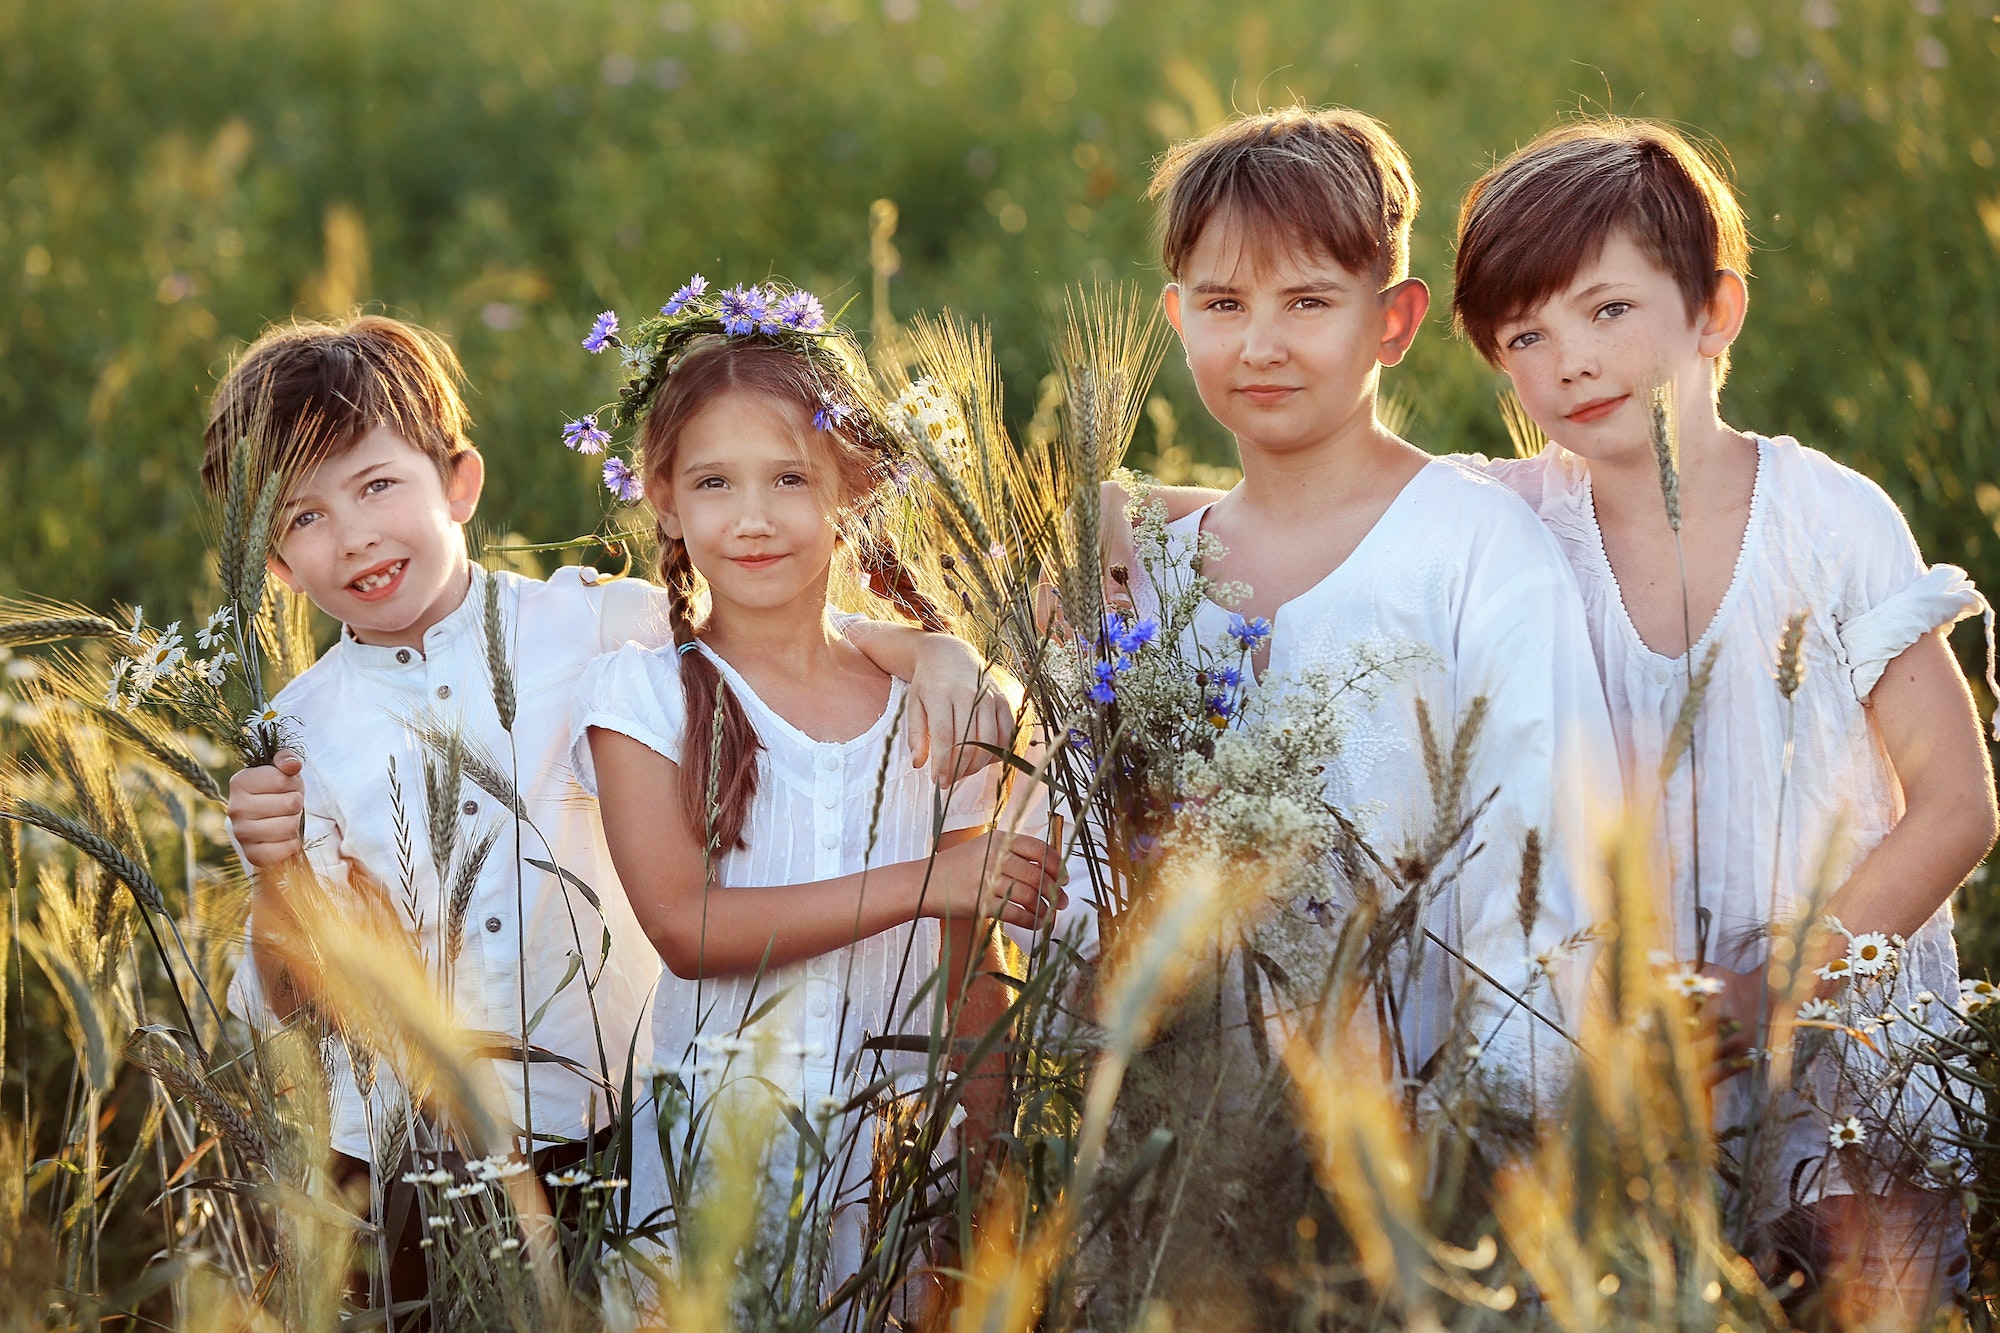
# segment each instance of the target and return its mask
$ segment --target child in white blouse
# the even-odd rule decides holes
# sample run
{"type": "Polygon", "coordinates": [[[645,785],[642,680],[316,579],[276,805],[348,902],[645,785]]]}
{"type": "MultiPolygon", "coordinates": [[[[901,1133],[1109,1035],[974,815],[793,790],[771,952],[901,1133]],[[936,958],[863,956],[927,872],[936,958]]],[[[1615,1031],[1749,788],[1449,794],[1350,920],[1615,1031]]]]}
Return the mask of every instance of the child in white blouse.
{"type": "MultiPolygon", "coordinates": [[[[1036,929],[1063,903],[1058,857],[1037,837],[993,834],[1000,769],[960,782],[944,795],[909,769],[902,686],[851,646],[827,611],[835,560],[846,557],[915,620],[942,629],[944,620],[903,569],[881,517],[897,449],[858,380],[837,362],[754,336],[716,338],[685,353],[659,390],[641,430],[643,487],[657,518],[661,580],[671,600],[671,642],[657,649],[634,644],[595,662],[581,685],[575,768],[599,796],[611,854],[635,913],[674,976],[662,979],[654,1010],[654,1064],[679,1074],[697,1106],[754,1074],[819,1123],[826,1157],[807,1165],[802,1207],[817,1254],[801,1287],[823,1292],[859,1270],[864,1254],[872,1139],[869,1107],[836,1112],[857,1089],[899,1067],[862,1043],[928,1020],[905,1016],[936,969],[952,1020],[969,1033],[1006,1004],[994,981],[993,921],[1036,929]]],[[[634,1219],[668,1203],[657,1135],[641,1132],[634,1181],[634,1219]]],[[[793,1152],[782,1150],[774,1170],[790,1190],[793,1152]]]]}
{"type": "MultiPolygon", "coordinates": [[[[1396,1014],[1397,1073],[1413,1077],[1436,1057],[1474,1061],[1534,1104],[1563,1086],[1589,971],[1588,950],[1562,947],[1593,923],[1582,889],[1587,808],[1616,759],[1573,580],[1555,544],[1507,490],[1403,441],[1374,414],[1381,367],[1398,364],[1416,336],[1430,296],[1408,272],[1408,238],[1418,199],[1403,152],[1380,123],[1352,111],[1294,109],[1237,119],[1169,151],[1152,185],[1162,205],[1163,302],[1205,406],[1237,440],[1244,480],[1202,507],[1171,505],[1181,537],[1213,534],[1227,551],[1202,572],[1250,587],[1236,614],[1265,630],[1250,660],[1260,689],[1291,690],[1312,669],[1345,670],[1372,648],[1407,662],[1350,718],[1347,741],[1326,767],[1328,793],[1386,858],[1422,844],[1458,813],[1436,811],[1417,720],[1423,703],[1446,742],[1476,706],[1485,716],[1464,788],[1487,798],[1439,863],[1426,943],[1410,946],[1388,1005],[1396,1014]],[[1540,861],[1540,907],[1522,909],[1524,867],[1540,861]]],[[[1204,642],[1224,632],[1230,615],[1209,603],[1195,625],[1204,642]]]]}
{"type": "MultiPolygon", "coordinates": [[[[1995,841],[1993,779],[1971,697],[1943,632],[1986,604],[1956,567],[1926,567],[1897,508],[1873,482],[1792,440],[1740,432],[1719,419],[1716,397],[1746,308],[1747,239],[1741,209],[1720,174],[1677,133],[1656,124],[1603,118],[1565,125],[1517,152],[1471,187],[1461,214],[1454,301],[1459,324],[1479,351],[1508,374],[1527,412],[1552,443],[1536,458],[1487,465],[1537,509],[1576,569],[1632,790],[1654,787],[1685,692],[1686,655],[1714,663],[1688,758],[1677,763],[1662,793],[1674,950],[1722,983],[1706,1009],[1717,1020],[1719,1060],[1764,1044],[1767,931],[1813,900],[1851,934],[1905,938],[1895,1006],[1958,994],[1949,897],[1995,841]],[[1667,384],[1678,420],[1678,544],[1649,430],[1648,390],[1667,384]],[[1802,679],[1776,682],[1780,635],[1803,612],[1802,679]]],[[[1941,1289],[1963,1283],[1964,1225],[1952,1196],[1884,1178],[1830,1145],[1824,1120],[1793,1119],[1774,1179],[1795,1184],[1779,1232],[1799,1233],[1807,1263],[1822,1276],[1842,1322],[1923,1318],[1941,1289]]],[[[1723,1089],[1718,1125],[1742,1120],[1752,1079],[1736,1078],[1723,1089]]],[[[1806,966],[1824,966],[1847,942],[1835,937],[1806,966]]]]}

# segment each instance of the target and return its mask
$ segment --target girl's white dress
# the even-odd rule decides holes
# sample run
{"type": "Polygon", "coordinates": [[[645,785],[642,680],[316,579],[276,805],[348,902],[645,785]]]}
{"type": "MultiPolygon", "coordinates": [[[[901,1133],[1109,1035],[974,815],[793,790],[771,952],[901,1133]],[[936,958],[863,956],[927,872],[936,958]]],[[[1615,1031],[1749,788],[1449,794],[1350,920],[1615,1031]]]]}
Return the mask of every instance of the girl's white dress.
{"type": "MultiPolygon", "coordinates": [[[[900,926],[819,956],[752,975],[689,982],[663,972],[653,1008],[653,1066],[681,1073],[698,1107],[722,1089],[770,1088],[824,1133],[827,1157],[806,1172],[807,1217],[827,1251],[818,1289],[826,1291],[857,1271],[864,1256],[875,1117],[866,1109],[828,1117],[830,1109],[883,1075],[899,1076],[899,1086],[921,1081],[925,1054],[863,1051],[864,1040],[887,1035],[927,1035],[933,1026],[937,987],[925,988],[938,964],[939,923],[928,919],[900,926]]],[[[906,686],[894,680],[885,712],[862,734],[844,742],[816,742],[768,707],[735,669],[702,645],[748,713],[765,747],[758,757],[758,785],[745,830],[747,846],[721,858],[718,892],[825,881],[880,866],[928,859],[940,834],[991,822],[1001,770],[997,764],[941,793],[927,772],[913,769],[905,722],[906,686]]],[[[579,780],[596,794],[587,730],[620,732],[679,764],[686,722],[678,656],[672,644],[654,650],[635,643],[596,659],[582,677],[572,758],[579,780]]],[[[650,1105],[641,1105],[632,1186],[632,1219],[641,1221],[669,1203],[663,1163],[650,1105]]],[[[793,1189],[794,1141],[779,1119],[780,1137],[771,1154],[772,1185],[793,1189]]]]}
{"type": "MultiPolygon", "coordinates": [[[[1758,467],[1748,520],[1733,579],[1713,621],[1695,642],[1695,661],[1718,654],[1693,736],[1698,759],[1701,905],[1711,912],[1709,959],[1739,971],[1760,965],[1767,952],[1766,924],[1789,919],[1806,901],[1836,889],[1901,816],[1900,794],[1867,701],[1888,664],[1923,635],[1985,609],[1984,600],[1956,566],[1926,567],[1901,513],[1878,485],[1819,452],[1784,437],[1758,440],[1758,467]],[[1789,616],[1805,611],[1804,681],[1789,704],[1775,684],[1778,643],[1789,616]]],[[[1597,523],[1588,468],[1574,455],[1554,445],[1532,460],[1478,461],[1531,504],[1563,548],[1577,577],[1631,793],[1660,803],[1659,853],[1672,886],[1668,928],[1675,957],[1691,961],[1697,952],[1693,844],[1695,774],[1683,759],[1660,794],[1655,777],[1686,694],[1686,661],[1649,650],[1627,614],[1597,523]]],[[[1790,1120],[1776,1165],[1782,1205],[1857,1189],[1835,1166],[1825,1106],[1790,1120]]],[[[1948,902],[1909,939],[1893,1000],[1899,1012],[1927,993],[1933,1021],[1958,997],[1957,963],[1948,902]]],[[[1904,1094],[1901,1108],[1874,1108],[1920,1138],[1923,1124],[1943,1125],[1943,1108],[1921,1080],[1904,1094]]],[[[1751,1079],[1737,1077],[1719,1089],[1715,1110],[1718,1128],[1739,1122],[1746,1112],[1751,1079]]],[[[1905,1021],[1889,1034],[1903,1046],[1920,1035],[1905,1021]]]]}

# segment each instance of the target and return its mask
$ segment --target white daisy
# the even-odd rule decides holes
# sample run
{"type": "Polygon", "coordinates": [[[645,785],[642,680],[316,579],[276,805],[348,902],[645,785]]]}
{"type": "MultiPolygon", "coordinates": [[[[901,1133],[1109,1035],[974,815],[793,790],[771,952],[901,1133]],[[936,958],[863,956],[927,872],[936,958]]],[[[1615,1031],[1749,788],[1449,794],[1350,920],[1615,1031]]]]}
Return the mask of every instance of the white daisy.
{"type": "Polygon", "coordinates": [[[1869,932],[1851,938],[1847,957],[1854,971],[1861,975],[1873,975],[1880,972],[1894,957],[1894,947],[1887,936],[1879,932],[1869,932]]]}
{"type": "Polygon", "coordinates": [[[1836,1010],[1834,1004],[1827,999],[1815,997],[1804,1002],[1799,1008],[1797,1017],[1801,1021],[1809,1022],[1834,1020],[1836,1010]]]}
{"type": "Polygon", "coordinates": [[[1829,1139],[1832,1147],[1837,1150],[1864,1144],[1866,1140],[1866,1131],[1857,1118],[1851,1116],[1843,1121],[1835,1121],[1829,1128],[1829,1139]]]}

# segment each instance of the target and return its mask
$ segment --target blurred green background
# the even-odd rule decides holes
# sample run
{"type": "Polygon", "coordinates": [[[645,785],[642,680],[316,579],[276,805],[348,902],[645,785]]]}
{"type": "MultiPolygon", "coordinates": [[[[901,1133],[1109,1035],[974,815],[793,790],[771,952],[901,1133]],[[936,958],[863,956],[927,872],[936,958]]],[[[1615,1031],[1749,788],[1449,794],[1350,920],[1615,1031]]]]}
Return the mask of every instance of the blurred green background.
{"type": "MultiPolygon", "coordinates": [[[[1877,479],[1903,504],[1930,558],[1966,564],[1989,589],[2000,584],[2000,23],[1993,0],[1500,4],[1437,0],[1201,4],[1128,0],[141,0],[0,1],[0,589],[145,603],[155,623],[212,603],[196,470],[204,402],[230,354],[269,321],[369,304],[444,331],[465,359],[478,441],[491,461],[487,526],[545,541],[589,531],[604,512],[593,470],[557,445],[560,422],[609,395],[614,367],[576,345],[597,310],[648,311],[696,268],[721,284],[777,274],[814,288],[860,327],[941,304],[992,320],[1020,414],[1032,409],[1049,298],[1079,278],[1156,284],[1142,187],[1163,146],[1230,113],[1294,99],[1351,104],[1385,118],[1407,148],[1428,201],[1414,240],[1415,270],[1445,296],[1456,196],[1497,155],[1579,107],[1668,117],[1726,146],[1758,239],[1751,316],[1725,397],[1730,421],[1817,444],[1877,479]],[[896,230],[873,244],[890,308],[878,309],[869,214],[877,199],[897,206],[896,230]]],[[[1432,448],[1506,451],[1494,376],[1437,321],[1388,385],[1414,409],[1411,435],[1432,448]]],[[[1134,452],[1170,473],[1233,460],[1172,364],[1134,452]]]]}

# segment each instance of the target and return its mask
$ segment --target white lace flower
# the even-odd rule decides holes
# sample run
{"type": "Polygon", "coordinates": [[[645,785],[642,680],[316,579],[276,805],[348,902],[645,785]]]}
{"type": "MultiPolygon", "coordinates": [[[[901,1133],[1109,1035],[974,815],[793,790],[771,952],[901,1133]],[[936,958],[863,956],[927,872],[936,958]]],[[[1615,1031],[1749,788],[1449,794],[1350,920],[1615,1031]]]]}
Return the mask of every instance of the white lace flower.
{"type": "Polygon", "coordinates": [[[1894,947],[1887,936],[1879,932],[1868,932],[1851,938],[1847,957],[1855,973],[1866,976],[1878,974],[1894,957],[1894,947]]]}
{"type": "Polygon", "coordinates": [[[1858,1118],[1850,1116],[1843,1121],[1834,1121],[1829,1129],[1829,1138],[1832,1148],[1839,1150],[1864,1144],[1867,1136],[1864,1128],[1858,1118]]]}

